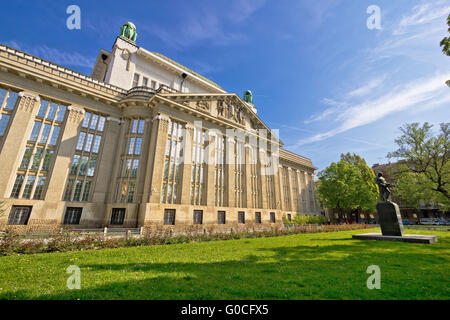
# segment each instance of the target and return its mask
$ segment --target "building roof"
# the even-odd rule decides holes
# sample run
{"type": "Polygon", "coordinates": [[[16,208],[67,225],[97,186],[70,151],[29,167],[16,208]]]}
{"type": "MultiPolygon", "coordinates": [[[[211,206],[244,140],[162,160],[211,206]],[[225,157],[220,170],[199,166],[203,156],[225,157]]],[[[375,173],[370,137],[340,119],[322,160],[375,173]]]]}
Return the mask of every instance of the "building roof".
{"type": "Polygon", "coordinates": [[[211,84],[225,91],[223,88],[216,83],[205,77],[190,69],[171,59],[167,57],[160,53],[151,51],[152,54],[154,54],[170,63],[171,63],[194,75],[211,84]]]}

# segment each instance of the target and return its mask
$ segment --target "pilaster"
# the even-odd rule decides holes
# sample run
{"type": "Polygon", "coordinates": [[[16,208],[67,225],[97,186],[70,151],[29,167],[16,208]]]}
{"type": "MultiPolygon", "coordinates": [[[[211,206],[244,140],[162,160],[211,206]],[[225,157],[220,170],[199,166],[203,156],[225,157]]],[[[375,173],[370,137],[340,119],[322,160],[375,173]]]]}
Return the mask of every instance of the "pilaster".
{"type": "Polygon", "coordinates": [[[24,152],[27,141],[30,136],[40,99],[41,98],[37,95],[23,91],[19,93],[13,113],[10,120],[10,126],[7,134],[4,138],[4,142],[0,154],[0,168],[2,168],[2,173],[0,176],[0,196],[7,198],[10,196],[10,192],[16,176],[16,172],[24,152]]]}

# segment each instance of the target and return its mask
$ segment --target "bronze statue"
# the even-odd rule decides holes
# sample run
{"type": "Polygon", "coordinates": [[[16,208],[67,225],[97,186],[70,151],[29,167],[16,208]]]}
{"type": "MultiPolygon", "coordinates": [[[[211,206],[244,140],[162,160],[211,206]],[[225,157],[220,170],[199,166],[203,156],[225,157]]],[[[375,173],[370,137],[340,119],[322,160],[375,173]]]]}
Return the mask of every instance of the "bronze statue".
{"type": "Polygon", "coordinates": [[[391,188],[391,184],[387,183],[381,172],[378,172],[376,179],[375,177],[375,182],[376,182],[379,188],[380,196],[381,201],[386,202],[390,201],[390,198],[391,192],[389,188],[390,186],[391,188]]]}

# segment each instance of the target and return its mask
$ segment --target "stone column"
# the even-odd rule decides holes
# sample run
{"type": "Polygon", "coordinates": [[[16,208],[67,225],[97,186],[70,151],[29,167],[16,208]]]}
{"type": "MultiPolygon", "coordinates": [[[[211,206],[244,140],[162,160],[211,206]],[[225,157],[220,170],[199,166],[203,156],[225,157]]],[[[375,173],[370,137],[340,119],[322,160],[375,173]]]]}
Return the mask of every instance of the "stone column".
{"type": "Polygon", "coordinates": [[[316,208],[315,191],[314,174],[315,173],[311,173],[310,175],[309,173],[310,182],[310,186],[311,194],[310,192],[311,197],[310,202],[312,206],[311,207],[311,211],[315,213],[317,212],[316,208]]]}
{"type": "Polygon", "coordinates": [[[268,197],[268,192],[266,172],[264,164],[267,160],[266,159],[267,155],[265,150],[263,150],[259,149],[258,155],[259,154],[257,165],[257,170],[259,170],[261,179],[261,204],[263,209],[267,209],[269,208],[268,197]]]}
{"type": "Polygon", "coordinates": [[[16,173],[23,155],[27,141],[30,136],[38,106],[39,106],[40,96],[23,91],[19,93],[13,113],[10,119],[10,126],[7,135],[3,137],[4,141],[0,154],[0,168],[2,168],[2,174],[0,174],[0,197],[9,198],[11,190],[16,177],[16,173]]]}
{"type": "Polygon", "coordinates": [[[280,207],[278,207],[282,210],[289,211],[285,204],[285,197],[288,196],[284,194],[283,175],[283,170],[284,170],[283,166],[279,165],[278,168],[278,173],[277,178],[279,187],[280,203],[280,207]]]}
{"type": "MultiPolygon", "coordinates": [[[[92,202],[97,202],[104,203],[110,198],[108,192],[111,183],[115,184],[117,175],[114,170],[120,163],[120,157],[121,153],[119,148],[121,145],[120,140],[121,120],[113,117],[107,117],[107,125],[103,134],[103,147],[99,161],[98,170],[96,177],[95,187],[92,198],[92,202]]],[[[110,189],[114,191],[114,188],[110,189]]]]}
{"type": "Polygon", "coordinates": [[[214,183],[215,167],[215,152],[216,154],[215,146],[215,142],[216,136],[208,131],[209,138],[206,156],[206,162],[207,160],[206,169],[205,173],[207,178],[205,189],[206,187],[206,206],[215,206],[215,187],[214,183]]]}
{"type": "Polygon", "coordinates": [[[245,196],[246,200],[245,205],[246,208],[254,208],[257,206],[256,205],[253,201],[253,194],[254,190],[252,188],[252,166],[254,166],[255,165],[251,163],[251,158],[252,146],[246,143],[245,148],[245,196]]]}
{"type": "MultiPolygon", "coordinates": [[[[111,203],[114,202],[114,197],[116,189],[117,178],[119,177],[119,173],[120,159],[123,152],[122,151],[126,142],[125,139],[125,134],[127,129],[124,120],[116,119],[117,118],[108,117],[109,125],[115,126],[118,125],[119,127],[119,131],[117,139],[114,144],[117,144],[117,151],[115,155],[116,160],[114,163],[111,173],[112,176],[110,181],[109,186],[108,194],[106,198],[107,203],[111,203]]],[[[106,214],[105,218],[108,219],[108,214],[106,214]]],[[[108,222],[105,220],[106,225],[108,222]]]]}
{"type": "Polygon", "coordinates": [[[227,203],[229,207],[235,207],[235,199],[234,195],[235,191],[235,187],[234,164],[234,149],[235,141],[232,137],[227,137],[226,142],[225,154],[225,158],[226,164],[225,163],[226,171],[226,185],[227,203]]]}
{"type": "Polygon", "coordinates": [[[288,168],[288,172],[287,179],[289,184],[289,188],[290,204],[291,208],[288,210],[295,212],[296,210],[296,206],[293,189],[293,182],[292,184],[293,179],[293,175],[295,174],[289,166],[288,168]]]}
{"type": "Polygon", "coordinates": [[[181,180],[180,178],[181,184],[181,188],[177,188],[181,193],[180,197],[181,201],[181,204],[190,204],[191,177],[192,171],[192,150],[194,134],[194,127],[188,124],[186,124],[184,128],[183,147],[183,154],[182,161],[183,159],[182,167],[181,180]]]}
{"type": "Polygon", "coordinates": [[[275,199],[276,209],[280,209],[281,211],[281,204],[283,200],[281,197],[281,192],[280,187],[281,185],[279,180],[280,178],[281,172],[279,167],[278,165],[278,169],[274,174],[274,186],[275,190],[274,195],[275,193],[275,199]]]}
{"type": "Polygon", "coordinates": [[[83,108],[75,105],[72,105],[67,108],[68,113],[66,122],[61,134],[60,143],[58,148],[58,152],[54,155],[55,160],[51,174],[49,178],[45,200],[49,202],[58,202],[62,199],[66,184],[67,179],[77,142],[77,138],[80,124],[84,117],[85,112],[83,108]]]}
{"type": "Polygon", "coordinates": [[[150,203],[160,203],[161,199],[161,194],[162,180],[164,161],[166,145],[167,141],[168,127],[170,120],[169,118],[161,115],[159,115],[154,118],[153,125],[156,136],[156,144],[154,150],[154,154],[152,166],[152,176],[150,188],[150,203]]]}
{"type": "Polygon", "coordinates": [[[310,205],[309,186],[309,183],[308,174],[305,170],[304,172],[305,190],[306,208],[306,212],[310,213],[311,212],[310,205]]]}

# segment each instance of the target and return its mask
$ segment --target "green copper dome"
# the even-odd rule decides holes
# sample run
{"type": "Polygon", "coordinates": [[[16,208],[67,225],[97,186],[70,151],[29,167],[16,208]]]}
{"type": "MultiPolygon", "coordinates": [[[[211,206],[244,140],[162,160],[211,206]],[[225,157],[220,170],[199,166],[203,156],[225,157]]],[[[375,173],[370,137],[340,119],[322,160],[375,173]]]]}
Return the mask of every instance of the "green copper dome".
{"type": "Polygon", "coordinates": [[[250,90],[246,90],[244,93],[243,98],[244,101],[248,103],[253,104],[253,99],[252,92],[250,90]]]}
{"type": "Polygon", "coordinates": [[[126,22],[120,29],[120,36],[129,40],[133,42],[135,42],[137,37],[137,34],[135,25],[131,22],[126,22]]]}

